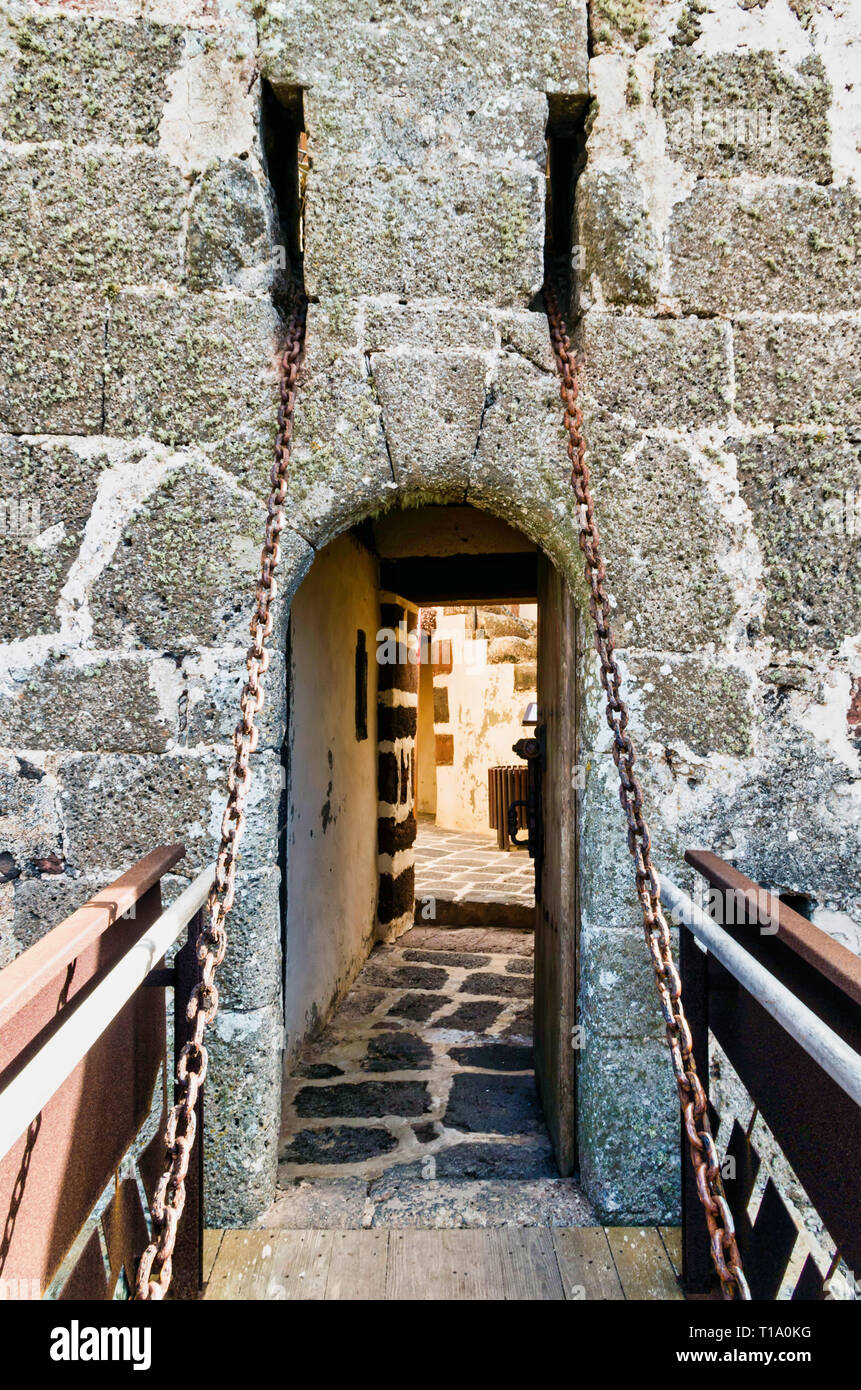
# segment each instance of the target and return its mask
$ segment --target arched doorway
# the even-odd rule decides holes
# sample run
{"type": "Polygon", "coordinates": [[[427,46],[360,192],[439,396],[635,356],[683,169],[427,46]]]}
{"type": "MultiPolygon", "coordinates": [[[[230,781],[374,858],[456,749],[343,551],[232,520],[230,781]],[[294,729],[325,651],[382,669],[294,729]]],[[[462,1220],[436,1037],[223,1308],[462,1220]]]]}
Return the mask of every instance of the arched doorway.
{"type": "MultiPolygon", "coordinates": [[[[286,1069],[302,1081],[289,1089],[287,1150],[291,1172],[305,1172],[301,1159],[340,1152],[350,1161],[396,1142],[405,1166],[415,1157],[415,1132],[437,1153],[451,1126],[437,1094],[423,1123],[400,1126],[391,1117],[369,1122],[362,1109],[397,1111],[397,1100],[382,1097],[367,1072],[412,1075],[407,1045],[427,1050],[427,1041],[404,1029],[403,1016],[432,1018],[431,1049],[448,1058],[478,1050],[490,1069],[469,1070],[453,1088],[491,1093],[497,1065],[512,1072],[499,1087],[519,1104],[537,1087],[552,1156],[557,1173],[567,1177],[577,1168],[576,1110],[578,769],[578,613],[565,580],[532,539],[496,516],[464,505],[432,505],[387,513],[344,531],[321,550],[293,599],[288,651],[289,725],[284,754],[287,782],[283,863],[286,1069]],[[439,762],[446,775],[466,731],[458,708],[448,709],[448,676],[467,658],[465,646],[420,627],[422,615],[473,612],[519,616],[519,605],[537,605],[537,658],[528,693],[517,701],[513,659],[505,668],[508,709],[498,704],[486,723],[503,723],[501,735],[474,750],[485,785],[488,761],[516,762],[510,743],[527,734],[542,746],[532,774],[541,814],[533,817],[531,850],[535,855],[534,986],[528,985],[532,952],[510,936],[485,935],[481,952],[445,949],[449,939],[421,934],[427,923],[451,929],[464,920],[503,925],[502,909],[465,901],[454,920],[426,877],[417,907],[415,864],[419,781],[439,762]],[[406,988],[384,999],[365,989],[348,994],[375,943],[398,943],[395,972],[376,969],[376,984],[406,988]],[[346,995],[349,1009],[371,1011],[336,1051],[314,1047],[346,995]],[[475,1025],[464,1029],[464,997],[486,988],[500,997],[475,1000],[508,1028],[495,1030],[491,1048],[475,1025]],[[458,999],[420,998],[427,977],[436,989],[449,962],[458,999]],[[297,1138],[293,1096],[312,1119],[297,1138]],[[352,1143],[350,1128],[358,1099],[361,1144],[352,1143]],[[402,954],[415,921],[418,950],[402,954]],[[521,725],[524,700],[537,723],[521,725]],[[511,1004],[534,993],[532,1010],[511,1004]]],[[[488,831],[476,837],[472,862],[486,842],[489,865],[505,861],[488,831]]],[[[396,1080],[388,1095],[407,1094],[412,1107],[421,1081],[396,1080]]],[[[504,661],[518,652],[516,642],[497,640],[504,661]]],[[[461,1114],[460,1121],[473,1136],[472,1155],[478,1119],[461,1114]]],[[[506,1146],[489,1144],[490,1161],[498,1160],[506,1146]]],[[[474,695],[476,670],[461,682],[474,695]]],[[[505,1117],[489,1123],[503,1129],[518,1121],[505,1117]]],[[[477,874],[498,875],[499,867],[482,867],[477,874]]],[[[372,1172],[370,1157],[356,1171],[372,1172]]]]}
{"type": "MultiPolygon", "coordinates": [[[[503,455],[496,473],[474,461],[437,488],[431,479],[401,487],[369,477],[358,494],[341,478],[315,484],[311,518],[305,501],[290,508],[281,540],[282,555],[273,648],[286,653],[291,602],[333,541],[358,545],[356,555],[369,550],[367,530],[391,518],[420,532],[429,509],[458,509],[512,527],[536,557],[533,594],[543,573],[560,613],[557,640],[542,647],[552,654],[561,717],[555,747],[547,750],[559,803],[547,814],[556,823],[559,875],[566,865],[568,896],[559,898],[559,917],[579,895],[580,948],[563,968],[560,952],[572,935],[550,931],[546,991],[552,995],[563,979],[573,995],[570,1012],[545,1045],[537,1036],[535,1049],[551,1069],[577,1070],[570,1100],[578,1121],[558,1125],[557,1150],[565,1134],[597,1217],[612,1222],[673,1221],[678,1214],[678,1151],[673,1081],[654,998],[650,966],[626,889],[628,874],[613,762],[602,714],[602,694],[595,665],[584,642],[582,661],[576,661],[576,629],[586,611],[574,498],[562,466],[552,459],[549,433],[527,467],[528,441],[518,469],[503,455]],[[561,744],[566,735],[580,736],[581,754],[561,744]],[[579,820],[563,822],[562,809],[571,817],[579,805],[579,820]],[[578,1034],[570,1037],[576,999],[578,1034]]],[[[218,1057],[253,1080],[253,1099],[231,1087],[216,1099],[224,1123],[210,1141],[211,1173],[220,1175],[228,1138],[232,1155],[238,1130],[237,1169],[255,1172],[255,1189],[241,1210],[257,1219],[276,1188],[284,1029],[296,1031],[296,1012],[282,1009],[283,976],[276,973],[271,1004],[253,1032],[243,1016],[240,1029],[227,1022],[216,1039],[218,1057]]],[[[266,793],[252,810],[253,832],[281,858],[283,891],[289,890],[290,849],[295,867],[306,847],[291,846],[285,828],[291,776],[288,740],[283,750],[280,807],[268,774],[266,793]]],[[[232,956],[236,972],[255,978],[260,959],[273,964],[286,942],[275,914],[255,911],[232,956]]],[[[299,1002],[301,1031],[320,1025],[361,962],[361,950],[328,976],[330,988],[299,1002]]],[[[351,690],[341,722],[355,741],[356,623],[345,634],[335,667],[345,675],[351,690]]],[[[317,764],[322,784],[308,790],[309,817],[328,818],[327,845],[334,843],[327,744],[317,764]]],[[[505,396],[488,408],[484,437],[513,448],[505,396]]],[[[314,433],[297,441],[297,469],[314,457],[314,433]]],[[[329,690],[330,674],[307,686],[315,703],[329,690]]],[[[555,383],[541,376],[547,407],[556,416],[555,383]]],[[[324,587],[317,606],[321,621],[329,622],[331,596],[324,587]]],[[[278,692],[270,681],[276,727],[286,728],[278,692]]],[[[421,557],[424,567],[450,565],[452,554],[421,557]]],[[[377,832],[377,805],[365,807],[373,833],[377,832]]],[[[360,917],[370,946],[369,905],[360,917]]],[[[479,566],[486,572],[492,561],[486,549],[479,566]]],[[[397,574],[384,583],[407,587],[397,574]]],[[[282,903],[281,921],[289,926],[287,905],[282,903]]],[[[553,789],[545,788],[545,800],[553,808],[553,789]]],[[[502,561],[504,574],[512,573],[512,561],[502,561]]],[[[353,593],[356,570],[344,590],[353,593]]],[[[319,623],[310,644],[318,648],[319,623]]],[[[336,858],[330,878],[342,872],[336,858]]]]}

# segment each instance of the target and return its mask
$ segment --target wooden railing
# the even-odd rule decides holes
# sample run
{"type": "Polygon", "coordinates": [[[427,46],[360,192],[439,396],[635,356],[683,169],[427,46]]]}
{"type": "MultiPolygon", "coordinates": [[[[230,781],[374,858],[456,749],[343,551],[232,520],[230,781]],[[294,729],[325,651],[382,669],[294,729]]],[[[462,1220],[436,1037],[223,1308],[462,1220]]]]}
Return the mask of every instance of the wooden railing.
{"type": "MultiPolygon", "coordinates": [[[[664,878],[661,898],[680,928],[680,972],[699,1076],[708,1089],[710,1033],[716,1038],[850,1271],[861,1273],[861,959],[712,853],[690,851],[685,859],[709,885],[705,909],[664,878]]],[[[752,1141],[749,1124],[743,1128],[736,1117],[724,1154],[724,1186],[735,1224],[743,1264],[753,1298],[772,1300],[788,1281],[793,1299],[821,1299],[828,1291],[828,1270],[809,1253],[793,1278],[787,1276],[800,1234],[773,1178],[757,1183],[762,1161],[752,1141]],[[756,1188],[759,1199],[755,1215],[749,1209],[756,1188]]],[[[689,1163],[683,1166],[684,1286],[689,1295],[704,1295],[713,1289],[713,1272],[706,1231],[689,1163]]],[[[716,1133],[721,1118],[710,1103],[712,1123],[716,1133]]]]}
{"type": "MultiPolygon", "coordinates": [[[[195,942],[213,871],[202,872],[169,909],[162,911],[161,880],[184,855],[182,845],[156,849],[0,972],[0,1294],[7,1297],[112,1299],[132,1288],[138,1258],[149,1236],[149,1209],[163,1163],[163,1130],[176,1056],[187,1039],[186,1005],[198,977],[195,942]],[[175,988],[173,1046],[166,1045],[165,989],[175,988]],[[188,927],[188,938],[168,971],[163,958],[188,927]]],[[[713,890],[708,913],[665,879],[661,895],[679,925],[682,984],[700,1077],[709,1084],[709,1032],[716,1037],[850,1270],[861,1273],[861,960],[712,854],[690,852],[686,858],[713,890]]],[[[761,1162],[748,1132],[735,1121],[728,1144],[724,1183],[753,1297],[776,1298],[796,1245],[798,1229],[771,1177],[764,1186],[755,1217],[748,1211],[761,1162]]],[[[202,1249],[202,1108],[174,1259],[172,1297],[195,1297],[200,1289],[202,1249]]],[[[683,1189],[684,1282],[688,1294],[703,1295],[713,1287],[707,1236],[688,1164],[683,1189]]],[[[795,1281],[793,1298],[822,1298],[828,1273],[809,1255],[795,1281]]]]}
{"type": "MultiPolygon", "coordinates": [[[[137,1261],[149,1237],[149,1207],[164,1161],[163,1129],[177,1053],[187,1038],[185,1008],[199,973],[194,945],[213,870],[202,872],[169,909],[162,911],[161,880],[185,854],[181,844],[156,849],[0,971],[0,1291],[5,1297],[115,1299],[133,1287],[137,1261]],[[174,986],[174,1037],[167,1048],[165,987],[174,986]],[[163,957],[187,929],[188,938],[168,971],[163,957]]],[[[202,1252],[202,1112],[185,1209],[176,1248],[172,1297],[194,1297],[199,1290],[202,1252]]]]}

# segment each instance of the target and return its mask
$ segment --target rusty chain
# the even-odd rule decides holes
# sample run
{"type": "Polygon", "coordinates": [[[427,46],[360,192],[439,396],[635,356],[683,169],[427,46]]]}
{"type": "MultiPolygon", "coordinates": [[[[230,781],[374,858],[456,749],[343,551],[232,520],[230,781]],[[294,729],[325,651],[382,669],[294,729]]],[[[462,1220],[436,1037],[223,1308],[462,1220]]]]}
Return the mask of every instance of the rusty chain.
{"type": "MultiPolygon", "coordinates": [[[[219,1007],[215,974],[227,951],[225,921],[234,901],[238,849],[245,825],[245,806],[250,784],[250,757],[257,745],[256,716],[263,707],[262,677],[270,665],[265,643],[272,630],[271,606],[276,594],[275,571],[279,562],[296,393],[303,351],[307,300],[299,296],[281,353],[280,403],[265,534],[251,631],[253,639],[246,658],[248,677],[240,698],[241,716],[233,736],[234,749],[214,881],[207,904],[208,922],[197,943],[202,978],[189,999],[188,1018],[195,1028],[182,1050],[176,1067],[179,1099],[168,1115],[165,1131],[167,1165],[152,1203],[153,1239],[142,1255],[137,1273],[135,1297],[142,1300],[162,1300],[170,1287],[176,1233],[185,1202],[185,1183],[196,1132],[196,1102],[206,1076],[208,1056],[203,1038],[219,1007]]],[[[627,729],[629,716],[621,695],[621,681],[609,619],[610,612],[582,432],[578,371],[554,289],[547,285],[545,295],[552,342],[561,378],[572,482],[578,506],[580,548],[583,552],[602,681],[607,697],[607,719],[614,736],[613,755],[620,777],[620,799],[628,824],[628,846],[635,863],[636,885],[672,1058],[698,1193],[708,1225],[712,1257],[726,1298],[750,1298],[737,1249],[732,1218],[723,1191],[718,1158],[709,1124],[706,1099],[694,1062],[690,1031],[681,1001],[681,984],[673,959],[669,929],[662,910],[640,784],[634,772],[635,751],[627,729]]]]}
{"type": "Polygon", "coordinates": [[[234,901],[238,849],[245,826],[245,806],[251,781],[250,756],[257,748],[258,732],[255,721],[264,704],[261,679],[269,667],[269,653],[265,645],[273,627],[272,604],[276,594],[275,572],[280,558],[279,536],[283,528],[296,392],[303,353],[307,299],[301,294],[295,304],[280,358],[280,399],[271,486],[254,613],[250,625],[253,640],[246,656],[247,678],[240,699],[241,716],[233,734],[234,757],[228,774],[228,800],[223,816],[215,876],[206,907],[207,922],[196,944],[202,975],[189,1000],[187,1018],[194,1026],[191,1038],[180,1051],[176,1075],[179,1098],[168,1115],[165,1132],[167,1164],[152,1202],[153,1239],[141,1257],[136,1277],[135,1299],[162,1300],[169,1289],[177,1228],[185,1202],[185,1183],[196,1132],[196,1102],[206,1077],[208,1056],[203,1040],[205,1031],[216,1015],[219,997],[214,975],[225,956],[227,944],[225,921],[234,901]]]}
{"type": "Polygon", "coordinates": [[[619,795],[628,825],[627,844],[634,861],[637,893],[642,910],[645,936],[653,967],[679,1094],[679,1099],[700,1201],[704,1209],[713,1260],[725,1298],[750,1299],[735,1238],[734,1224],[723,1190],[719,1161],[708,1117],[707,1098],[697,1073],[690,1030],[681,1000],[681,983],[673,958],[670,931],[661,906],[659,880],[652,862],[650,833],[643,813],[643,792],[634,770],[636,755],[628,730],[629,715],[621,694],[621,679],[610,622],[610,605],[604,585],[605,569],[601,554],[582,429],[582,413],[578,404],[579,372],[554,288],[548,284],[544,290],[552,343],[560,375],[572,486],[577,500],[580,547],[585,559],[585,575],[589,588],[589,605],[595,628],[595,646],[600,662],[602,685],[607,697],[606,718],[613,735],[613,756],[619,776],[619,795]]]}

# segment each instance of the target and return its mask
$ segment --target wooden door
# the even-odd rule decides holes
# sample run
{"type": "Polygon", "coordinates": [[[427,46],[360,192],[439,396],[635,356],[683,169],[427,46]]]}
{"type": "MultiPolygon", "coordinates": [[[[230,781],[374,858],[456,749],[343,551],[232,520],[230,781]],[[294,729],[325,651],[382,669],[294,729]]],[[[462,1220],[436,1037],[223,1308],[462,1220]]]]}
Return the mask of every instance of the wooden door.
{"type": "Polygon", "coordinates": [[[575,1106],[575,1051],[573,1043],[577,995],[578,848],[576,773],[578,758],[578,620],[576,607],[564,579],[543,555],[539,559],[538,590],[538,714],[545,731],[546,753],[540,775],[544,850],[536,887],[534,1031],[536,1079],[559,1170],[564,1177],[576,1167],[575,1106]]]}

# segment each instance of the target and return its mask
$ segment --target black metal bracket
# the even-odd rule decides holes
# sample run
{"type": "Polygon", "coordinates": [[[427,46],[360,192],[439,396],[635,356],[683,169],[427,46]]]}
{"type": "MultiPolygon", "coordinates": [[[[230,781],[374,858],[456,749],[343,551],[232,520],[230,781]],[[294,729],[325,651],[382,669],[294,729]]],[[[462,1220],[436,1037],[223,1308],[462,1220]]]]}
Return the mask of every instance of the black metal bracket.
{"type": "Polygon", "coordinates": [[[527,800],[517,800],[509,802],[507,814],[507,830],[510,841],[516,846],[521,847],[529,844],[528,837],[524,840],[518,838],[519,823],[518,810],[523,807],[527,813],[527,824],[529,804],[527,800]]]}
{"type": "Polygon", "coordinates": [[[157,967],[149,972],[142,982],[142,987],[159,988],[174,987],[176,976],[175,968],[171,967],[157,967]]]}

